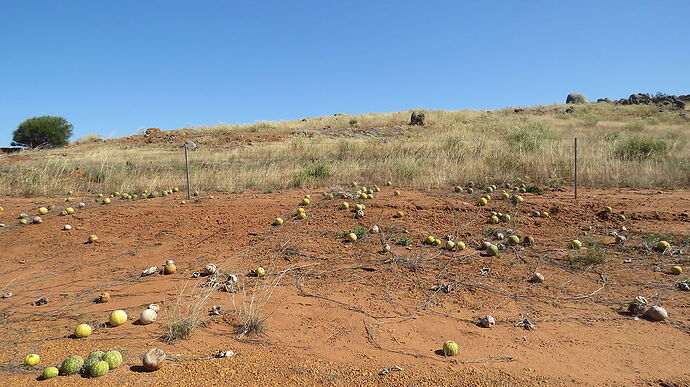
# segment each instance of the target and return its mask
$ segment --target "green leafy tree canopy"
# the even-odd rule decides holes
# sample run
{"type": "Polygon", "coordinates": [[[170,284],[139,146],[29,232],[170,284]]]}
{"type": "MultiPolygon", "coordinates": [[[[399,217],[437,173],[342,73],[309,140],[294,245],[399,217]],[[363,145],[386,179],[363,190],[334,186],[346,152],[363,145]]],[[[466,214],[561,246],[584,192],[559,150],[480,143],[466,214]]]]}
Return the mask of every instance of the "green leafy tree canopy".
{"type": "Polygon", "coordinates": [[[35,148],[41,146],[56,147],[68,145],[68,140],[71,136],[73,126],[64,118],[57,116],[41,116],[30,118],[21,123],[13,133],[13,146],[22,146],[31,148],[35,148]]]}

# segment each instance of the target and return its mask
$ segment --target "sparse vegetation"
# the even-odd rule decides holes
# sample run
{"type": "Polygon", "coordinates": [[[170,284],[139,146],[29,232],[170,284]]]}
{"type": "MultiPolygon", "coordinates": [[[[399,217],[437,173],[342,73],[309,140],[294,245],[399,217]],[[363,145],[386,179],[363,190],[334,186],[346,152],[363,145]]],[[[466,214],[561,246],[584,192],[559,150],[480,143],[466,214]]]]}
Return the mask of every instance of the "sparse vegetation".
{"type": "Polygon", "coordinates": [[[203,325],[202,315],[208,299],[214,290],[213,287],[199,288],[195,286],[189,295],[184,295],[186,284],[180,292],[174,305],[168,322],[164,327],[164,332],[159,340],[169,343],[179,340],[185,340],[190,338],[194,330],[203,325]]]}
{"type": "Polygon", "coordinates": [[[74,141],[74,144],[81,145],[79,144],[84,144],[96,142],[102,140],[102,137],[98,134],[89,134],[87,135],[82,137],[74,141]]]}
{"type": "Polygon", "coordinates": [[[262,316],[266,304],[270,299],[277,286],[278,286],[285,272],[283,272],[272,278],[269,282],[263,283],[253,288],[250,295],[247,294],[247,290],[243,285],[242,290],[242,297],[241,302],[237,302],[234,293],[232,299],[234,310],[237,317],[236,332],[240,338],[247,336],[254,336],[264,334],[270,314],[266,316],[262,316]]]}
{"type": "Polygon", "coordinates": [[[408,237],[399,237],[401,238],[397,238],[395,241],[396,244],[402,246],[407,246],[411,244],[412,243],[412,239],[408,237]]]}
{"type": "Polygon", "coordinates": [[[570,263],[572,267],[576,269],[580,269],[594,265],[599,265],[605,263],[606,259],[606,254],[602,246],[602,243],[597,241],[593,241],[583,253],[574,256],[570,258],[570,263]]]}
{"type": "Polygon", "coordinates": [[[617,146],[616,153],[621,159],[636,160],[642,160],[654,157],[666,156],[668,149],[667,143],[663,140],[659,139],[636,137],[630,137],[617,146]]]}
{"type": "MultiPolygon", "coordinates": [[[[613,186],[644,187],[654,186],[683,187],[690,185],[690,121],[678,120],[677,113],[650,111],[647,106],[614,106],[606,104],[579,105],[572,120],[561,120],[551,107],[535,107],[532,114],[491,114],[475,111],[427,111],[424,131],[408,129],[409,112],[356,115],[358,123],[361,127],[384,128],[386,135],[341,137],[339,132],[348,130],[351,116],[314,117],[306,121],[287,121],[197,128],[200,135],[212,137],[216,134],[246,136],[266,132],[284,139],[231,148],[200,145],[191,156],[191,179],[199,190],[209,191],[277,190],[296,186],[325,187],[364,176],[374,179],[386,170],[386,178],[407,187],[429,189],[470,182],[487,183],[487,175],[498,181],[514,181],[520,177],[535,186],[573,180],[572,139],[576,134],[580,140],[579,179],[584,186],[605,188],[613,186]],[[645,138],[633,130],[624,130],[625,125],[635,125],[651,116],[661,123],[644,127],[645,138]],[[599,118],[595,128],[582,125],[581,118],[586,113],[599,118]],[[307,136],[291,133],[328,128],[322,135],[307,136]]],[[[184,185],[184,164],[179,153],[179,144],[152,146],[139,141],[125,149],[116,139],[103,143],[86,143],[58,150],[23,151],[24,160],[0,164],[0,194],[20,194],[43,195],[64,190],[66,186],[81,191],[159,191],[170,185],[184,185]]]]}

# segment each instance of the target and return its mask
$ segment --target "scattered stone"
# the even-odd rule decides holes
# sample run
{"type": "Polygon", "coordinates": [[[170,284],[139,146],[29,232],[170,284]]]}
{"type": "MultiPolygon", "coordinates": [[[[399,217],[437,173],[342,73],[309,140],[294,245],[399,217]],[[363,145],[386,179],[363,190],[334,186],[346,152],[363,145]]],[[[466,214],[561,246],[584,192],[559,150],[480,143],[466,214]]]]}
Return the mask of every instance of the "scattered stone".
{"type": "Polygon", "coordinates": [[[684,282],[680,282],[682,283],[678,283],[678,288],[682,291],[690,291],[690,283],[684,282]]]}
{"type": "Polygon", "coordinates": [[[626,237],[621,235],[617,235],[615,239],[617,244],[623,244],[626,240],[627,239],[626,237]]]}
{"type": "Polygon", "coordinates": [[[491,268],[489,267],[482,267],[480,270],[480,275],[485,276],[490,274],[491,270],[491,268]]]}
{"type": "Polygon", "coordinates": [[[625,260],[624,258],[624,263],[629,264],[627,263],[632,263],[632,259],[628,258],[626,258],[625,260]]]}
{"type": "Polygon", "coordinates": [[[49,301],[50,300],[46,297],[42,297],[33,302],[32,303],[31,305],[35,306],[39,306],[47,304],[49,301]]]}
{"type": "Polygon", "coordinates": [[[653,321],[663,321],[667,319],[668,318],[668,314],[666,310],[662,307],[657,305],[655,305],[651,307],[646,311],[645,316],[652,320],[653,321]]]}
{"type": "Polygon", "coordinates": [[[384,376],[388,374],[393,371],[401,371],[405,370],[401,367],[396,365],[397,366],[395,366],[391,368],[385,368],[380,371],[379,374],[380,375],[384,376]]]}
{"type": "Polygon", "coordinates": [[[221,351],[217,352],[214,356],[217,358],[226,358],[231,357],[235,355],[234,351],[230,350],[226,350],[228,351],[221,351]]]}
{"type": "Polygon", "coordinates": [[[534,283],[543,283],[545,279],[545,277],[540,273],[534,273],[532,277],[529,282],[534,283]]]}
{"type": "Polygon", "coordinates": [[[212,306],[211,310],[209,313],[209,315],[221,315],[221,311],[222,307],[219,305],[215,305],[213,306],[212,306]]]}
{"type": "Polygon", "coordinates": [[[449,293],[451,290],[451,286],[448,284],[443,284],[441,285],[432,287],[428,290],[436,291],[440,291],[444,293],[449,293]]]}
{"type": "Polygon", "coordinates": [[[3,295],[0,297],[4,299],[14,296],[14,294],[12,293],[7,293],[3,295]]]}
{"type": "Polygon", "coordinates": [[[390,252],[391,250],[391,246],[388,244],[387,244],[383,247],[383,251],[386,252],[390,252]]]}
{"type": "Polygon", "coordinates": [[[489,328],[493,327],[496,323],[495,319],[492,315],[488,315],[481,318],[478,325],[481,327],[485,328],[489,328]]]}
{"type": "Polygon", "coordinates": [[[378,233],[380,232],[380,228],[376,225],[375,225],[371,228],[371,232],[374,233],[378,233]]]}
{"type": "Polygon", "coordinates": [[[537,327],[535,325],[528,320],[528,318],[524,318],[523,320],[515,324],[516,327],[521,327],[527,330],[533,330],[537,327]]]}

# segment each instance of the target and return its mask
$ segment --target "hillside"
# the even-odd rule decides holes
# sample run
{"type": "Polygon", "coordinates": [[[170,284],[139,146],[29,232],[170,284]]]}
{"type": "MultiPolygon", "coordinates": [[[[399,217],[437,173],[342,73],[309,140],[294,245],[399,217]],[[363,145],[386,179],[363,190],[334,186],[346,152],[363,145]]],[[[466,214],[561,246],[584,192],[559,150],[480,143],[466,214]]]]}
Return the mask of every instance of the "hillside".
{"type": "Polygon", "coordinates": [[[402,186],[424,189],[447,187],[470,182],[485,184],[522,181],[536,185],[556,187],[573,182],[573,137],[579,140],[579,181],[583,186],[595,188],[616,187],[690,187],[690,121],[685,112],[648,105],[617,105],[605,103],[576,104],[572,112],[562,105],[488,111],[427,111],[424,127],[409,125],[410,112],[318,117],[294,121],[262,122],[246,125],[224,125],[158,132],[78,144],[59,149],[25,152],[0,156],[0,195],[49,195],[68,190],[99,192],[121,192],[160,191],[172,185],[182,186],[184,182],[182,144],[192,139],[199,147],[190,154],[194,188],[204,191],[238,192],[248,190],[269,191],[277,189],[308,187],[328,187],[358,178],[378,181],[393,180],[402,186]]]}
{"type": "Polygon", "coordinates": [[[690,351],[690,260],[689,123],[683,111],[652,106],[591,103],[490,111],[425,111],[425,125],[408,125],[410,112],[308,118],[303,120],[156,131],[122,138],[75,143],[65,148],[7,154],[0,158],[0,380],[8,385],[97,385],[206,386],[231,382],[238,385],[551,386],[690,385],[687,361],[690,351]],[[62,375],[39,382],[43,367],[59,365],[65,358],[114,349],[123,357],[122,366],[109,368],[103,376],[62,375]],[[198,146],[190,152],[194,198],[187,200],[182,145],[189,140],[198,146]],[[142,368],[141,355],[152,348],[166,351],[166,360],[159,371],[142,368]],[[577,199],[573,193],[573,137],[578,137],[580,191],[577,199]],[[28,354],[40,355],[40,365],[23,364],[28,354]],[[457,354],[442,351],[449,339],[458,345],[457,354]],[[125,311],[122,321],[110,320],[111,311],[125,311]],[[85,323],[88,334],[75,335],[85,323]]]}

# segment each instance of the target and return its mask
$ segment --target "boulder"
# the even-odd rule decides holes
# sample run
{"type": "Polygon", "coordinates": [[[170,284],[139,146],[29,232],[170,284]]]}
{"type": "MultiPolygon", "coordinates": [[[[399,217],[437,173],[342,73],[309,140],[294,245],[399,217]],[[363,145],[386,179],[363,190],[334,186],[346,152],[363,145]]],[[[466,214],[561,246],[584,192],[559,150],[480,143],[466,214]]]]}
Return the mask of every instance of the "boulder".
{"type": "Polygon", "coordinates": [[[423,112],[418,113],[416,112],[412,112],[411,114],[410,121],[410,125],[422,126],[424,125],[425,115],[423,112]]]}
{"type": "Polygon", "coordinates": [[[568,93],[566,100],[566,104],[575,104],[586,103],[586,98],[584,95],[577,93],[570,93],[569,95],[568,93]]]}
{"type": "Polygon", "coordinates": [[[159,133],[162,131],[158,128],[149,128],[145,130],[145,134],[148,135],[159,133]]]}

